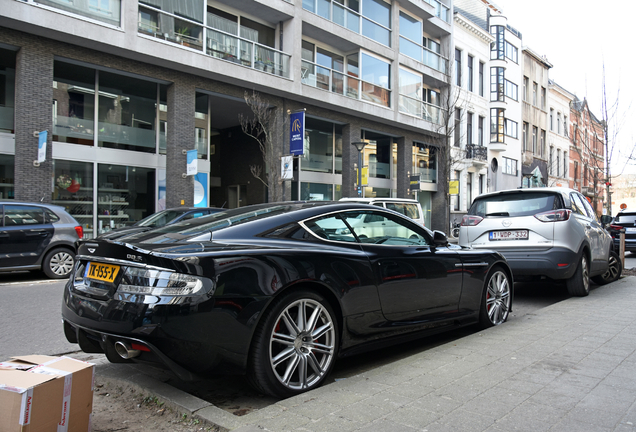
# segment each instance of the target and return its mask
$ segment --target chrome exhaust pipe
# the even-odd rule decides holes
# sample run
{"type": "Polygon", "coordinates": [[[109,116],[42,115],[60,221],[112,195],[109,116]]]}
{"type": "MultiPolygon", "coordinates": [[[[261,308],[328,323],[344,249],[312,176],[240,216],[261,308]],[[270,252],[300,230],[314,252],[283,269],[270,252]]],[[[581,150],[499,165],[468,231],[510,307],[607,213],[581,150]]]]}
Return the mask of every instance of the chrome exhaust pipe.
{"type": "Polygon", "coordinates": [[[118,341],[114,343],[115,350],[118,355],[124,359],[130,359],[139,356],[140,352],[139,350],[135,350],[130,347],[126,342],[118,341]]]}

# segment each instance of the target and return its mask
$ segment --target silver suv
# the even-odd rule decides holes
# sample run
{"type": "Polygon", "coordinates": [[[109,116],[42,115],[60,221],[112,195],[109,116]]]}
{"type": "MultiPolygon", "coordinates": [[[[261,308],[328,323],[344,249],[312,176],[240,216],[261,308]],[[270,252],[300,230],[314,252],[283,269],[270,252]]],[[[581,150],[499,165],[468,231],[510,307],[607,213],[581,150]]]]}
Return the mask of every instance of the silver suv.
{"type": "Polygon", "coordinates": [[[459,245],[496,250],[505,256],[513,271],[515,281],[544,277],[556,280],[564,280],[571,295],[584,296],[589,293],[589,278],[602,285],[620,278],[622,267],[617,255],[611,250],[612,238],[602,226],[607,220],[599,221],[587,199],[577,191],[566,188],[533,188],[501,191],[477,196],[467,214],[463,217],[460,229],[459,245]]]}

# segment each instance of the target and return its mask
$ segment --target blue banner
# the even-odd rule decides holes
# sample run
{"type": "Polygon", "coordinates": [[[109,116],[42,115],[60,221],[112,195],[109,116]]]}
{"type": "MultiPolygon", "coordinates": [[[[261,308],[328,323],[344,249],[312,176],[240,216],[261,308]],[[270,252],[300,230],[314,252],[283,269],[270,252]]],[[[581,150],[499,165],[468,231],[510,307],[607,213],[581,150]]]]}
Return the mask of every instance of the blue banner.
{"type": "Polygon", "coordinates": [[[40,163],[44,162],[46,159],[47,140],[48,136],[48,131],[43,131],[38,133],[38,155],[37,162],[40,163]]]}
{"type": "Polygon", "coordinates": [[[194,150],[188,150],[187,153],[187,169],[186,174],[189,175],[196,175],[198,171],[197,167],[198,157],[198,152],[195,148],[194,150]]]}
{"type": "Polygon", "coordinates": [[[305,111],[290,114],[290,154],[295,155],[303,155],[304,142],[305,130],[305,111]]]}

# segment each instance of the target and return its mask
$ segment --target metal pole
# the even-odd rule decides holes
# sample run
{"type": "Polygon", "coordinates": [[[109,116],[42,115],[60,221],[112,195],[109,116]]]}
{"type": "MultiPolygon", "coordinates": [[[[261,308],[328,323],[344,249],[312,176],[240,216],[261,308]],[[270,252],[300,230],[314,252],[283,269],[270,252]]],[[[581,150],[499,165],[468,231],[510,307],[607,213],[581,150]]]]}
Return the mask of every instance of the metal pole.
{"type": "Polygon", "coordinates": [[[362,195],[362,185],[361,187],[362,181],[362,151],[358,150],[358,179],[357,183],[358,189],[358,196],[361,197],[362,195]]]}

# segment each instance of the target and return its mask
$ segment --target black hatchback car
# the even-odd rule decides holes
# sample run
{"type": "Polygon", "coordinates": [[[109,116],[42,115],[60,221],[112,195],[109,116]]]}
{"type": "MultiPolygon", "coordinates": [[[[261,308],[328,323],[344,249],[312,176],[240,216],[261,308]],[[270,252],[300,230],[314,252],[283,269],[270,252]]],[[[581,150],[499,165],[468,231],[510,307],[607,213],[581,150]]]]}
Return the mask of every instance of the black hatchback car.
{"type": "Polygon", "coordinates": [[[636,211],[630,211],[624,210],[618,213],[610,225],[606,229],[613,238],[614,250],[618,251],[620,247],[620,230],[625,228],[625,251],[636,252],[636,211]]]}
{"type": "Polygon", "coordinates": [[[0,272],[27,270],[41,270],[50,278],[67,278],[73,267],[75,260],[75,242],[83,236],[83,228],[63,207],[41,203],[6,201],[0,201],[0,214],[2,218],[0,222],[0,272]]]}
{"type": "Polygon", "coordinates": [[[254,205],[226,211],[111,240],[98,238],[80,242],[76,266],[65,289],[62,311],[65,336],[87,353],[104,352],[111,362],[141,361],[164,364],[183,379],[196,379],[196,375],[212,371],[238,370],[247,372],[248,379],[259,391],[283,398],[316,388],[324,381],[337,358],[390,344],[473,324],[489,327],[505,322],[512,307],[513,283],[511,271],[503,256],[494,251],[465,249],[448,243],[445,233],[430,230],[397,212],[380,207],[353,203],[308,202],[254,205]]]}

